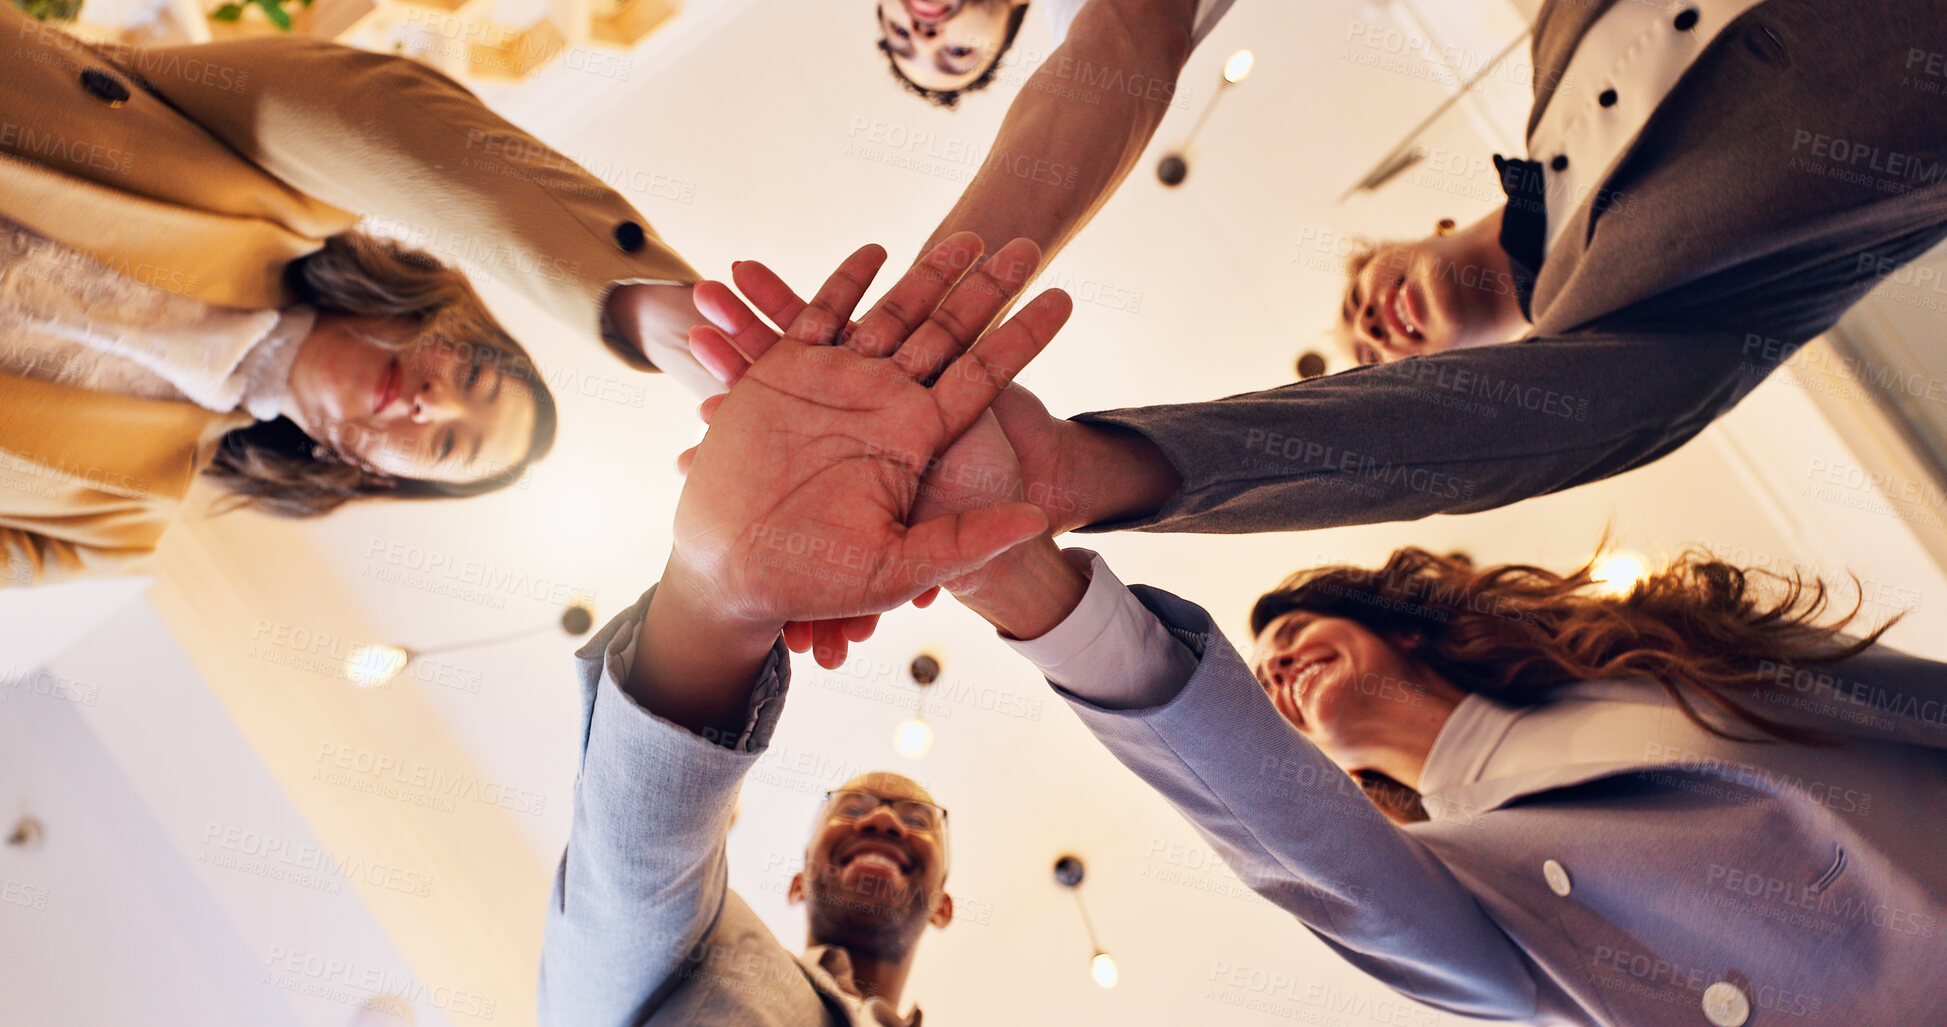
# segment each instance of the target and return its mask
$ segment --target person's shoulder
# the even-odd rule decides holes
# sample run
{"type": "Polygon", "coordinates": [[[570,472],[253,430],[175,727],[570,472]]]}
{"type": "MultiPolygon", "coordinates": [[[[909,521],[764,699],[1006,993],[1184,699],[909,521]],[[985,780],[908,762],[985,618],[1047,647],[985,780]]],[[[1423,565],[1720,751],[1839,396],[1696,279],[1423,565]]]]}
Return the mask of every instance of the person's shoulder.
{"type": "Polygon", "coordinates": [[[764,1023],[843,1024],[850,1021],[836,1017],[812,970],[780,943],[742,896],[730,890],[715,924],[682,958],[669,985],[669,994],[647,1023],[764,1023]]]}

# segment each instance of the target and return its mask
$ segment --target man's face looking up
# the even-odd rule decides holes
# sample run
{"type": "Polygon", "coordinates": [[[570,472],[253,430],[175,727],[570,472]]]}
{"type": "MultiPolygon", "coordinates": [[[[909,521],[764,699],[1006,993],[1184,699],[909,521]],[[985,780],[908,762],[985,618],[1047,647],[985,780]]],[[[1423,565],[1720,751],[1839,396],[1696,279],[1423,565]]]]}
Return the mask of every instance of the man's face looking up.
{"type": "Polygon", "coordinates": [[[909,949],[928,922],[943,928],[952,916],[952,903],[943,886],[948,868],[945,813],[917,783],[897,774],[876,771],[853,779],[831,794],[814,826],[803,869],[790,883],[789,900],[807,902],[812,936],[818,943],[836,945],[885,958],[896,958],[909,949]]]}

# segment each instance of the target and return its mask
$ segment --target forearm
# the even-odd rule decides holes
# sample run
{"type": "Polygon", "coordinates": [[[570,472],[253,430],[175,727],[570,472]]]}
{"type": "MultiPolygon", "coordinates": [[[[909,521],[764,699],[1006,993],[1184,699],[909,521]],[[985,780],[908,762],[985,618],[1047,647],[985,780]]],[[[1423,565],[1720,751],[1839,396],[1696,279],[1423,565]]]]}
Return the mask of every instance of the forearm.
{"type": "Polygon", "coordinates": [[[1028,639],[1040,637],[1062,622],[1079,604],[1088,587],[1089,577],[1064,555],[1052,538],[1046,536],[1019,546],[997,558],[976,573],[952,583],[954,597],[1009,638],[1028,639]]]}
{"type": "Polygon", "coordinates": [[[713,741],[735,738],[747,721],[751,690],[781,631],[783,625],[734,619],[710,601],[708,587],[698,582],[672,558],[643,618],[633,665],[623,689],[644,710],[713,741]]]}
{"type": "Polygon", "coordinates": [[[689,284],[699,275],[657,237],[651,225],[620,194],[565,156],[492,112],[474,95],[430,67],[412,60],[295,38],[261,38],[157,50],[158,61],[173,57],[233,70],[249,88],[239,91],[184,76],[156,78],[156,88],[201,126],[299,193],[365,217],[436,256],[474,261],[566,323],[597,333],[603,300],[612,283],[634,279],[689,284]]]}
{"type": "Polygon", "coordinates": [[[955,597],[998,628],[1010,647],[1035,664],[1052,685],[1107,709],[1140,709],[1162,705],[1175,696],[1197,667],[1197,656],[1186,639],[1173,635],[1096,555],[1085,550],[1060,550],[1046,537],[1012,551],[956,585],[955,597]]]}
{"type": "Polygon", "coordinates": [[[1169,504],[1183,487],[1183,479],[1164,450],[1143,433],[1111,423],[1095,423],[1071,420],[1057,426],[1068,435],[1065,490],[1057,517],[1051,517],[1054,535],[1096,524],[1112,524],[1147,519],[1169,504]]]}
{"type": "Polygon", "coordinates": [[[1133,431],[1145,437],[1183,480],[1155,511],[1116,521],[1114,508],[1089,518],[1090,529],[1242,533],[1412,520],[1435,514],[1485,510],[1619,474],[1671,453],[1750,391],[1768,368],[1741,360],[1741,340],[1728,334],[1572,336],[1471,349],[1356,370],[1221,400],[1089,413],[1074,420],[1100,428],[1133,431]]]}
{"type": "MultiPolygon", "coordinates": [[[[780,712],[789,672],[781,648],[772,650],[775,661],[725,688],[745,704],[746,727],[727,737],[710,737],[661,715],[623,687],[635,677],[659,632],[685,629],[667,611],[683,609],[666,603],[652,630],[649,610],[664,593],[667,581],[604,628],[579,655],[584,740],[569,842],[549,905],[541,978],[543,1021],[551,1024],[628,1023],[715,922],[727,891],[724,842],[740,782],[759,757],[780,712]]],[[[670,669],[655,681],[674,682],[670,669]]]]}
{"type": "Polygon", "coordinates": [[[1066,39],[1032,75],[1012,104],[981,170],[919,253],[923,255],[956,231],[978,232],[991,253],[1012,238],[1026,237],[1037,243],[1046,262],[1095,214],[1133,167],[1170,108],[1177,77],[1189,56],[1194,0],[1111,3],[1098,0],[1083,9],[1066,39]]]}
{"type": "Polygon", "coordinates": [[[1430,850],[1383,818],[1353,780],[1283,720],[1235,649],[1215,630],[1206,611],[1167,593],[1138,586],[1134,592],[1160,622],[1201,639],[1201,655],[1186,682],[1164,704],[1118,710],[1066,693],[1072,709],[1115,756],[1172,804],[1213,846],[1242,882],[1322,936],[1358,966],[1405,994],[1463,1015],[1521,1021],[1532,1011],[1535,989],[1520,954],[1471,894],[1430,850]]]}

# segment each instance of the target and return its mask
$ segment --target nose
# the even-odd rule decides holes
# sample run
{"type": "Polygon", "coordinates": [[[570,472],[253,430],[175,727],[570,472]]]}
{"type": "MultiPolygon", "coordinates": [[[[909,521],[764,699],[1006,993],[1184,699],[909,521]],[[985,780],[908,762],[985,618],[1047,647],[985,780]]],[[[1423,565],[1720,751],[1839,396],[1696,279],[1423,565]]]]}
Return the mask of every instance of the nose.
{"type": "Polygon", "coordinates": [[[908,829],[894,814],[890,807],[882,804],[859,821],[858,829],[861,834],[877,834],[901,839],[908,829]]]}
{"type": "Polygon", "coordinates": [[[1295,653],[1286,650],[1273,658],[1268,668],[1268,672],[1277,687],[1287,687],[1290,683],[1290,677],[1292,669],[1295,664],[1295,653]]]}
{"type": "Polygon", "coordinates": [[[422,424],[440,423],[459,419],[464,416],[464,410],[457,397],[437,385],[434,380],[429,379],[422,383],[420,390],[412,399],[410,419],[413,423],[422,424]]]}
{"type": "Polygon", "coordinates": [[[924,22],[915,22],[915,27],[917,34],[925,38],[930,39],[937,37],[940,32],[939,26],[935,24],[924,22]]]}

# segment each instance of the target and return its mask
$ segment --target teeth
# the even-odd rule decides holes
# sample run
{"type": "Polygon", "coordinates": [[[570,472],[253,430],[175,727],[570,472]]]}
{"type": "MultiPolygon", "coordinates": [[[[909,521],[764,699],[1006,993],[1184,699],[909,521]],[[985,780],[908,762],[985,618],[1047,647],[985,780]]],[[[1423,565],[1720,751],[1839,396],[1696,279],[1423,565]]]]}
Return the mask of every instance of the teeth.
{"type": "Polygon", "coordinates": [[[863,853],[852,858],[849,862],[853,864],[868,864],[880,867],[896,873],[902,870],[898,862],[883,854],[877,853],[863,853]]]}
{"type": "Polygon", "coordinates": [[[1299,696],[1305,695],[1321,673],[1326,661],[1322,659],[1306,664],[1294,678],[1293,685],[1294,695],[1299,696]]]}
{"type": "Polygon", "coordinates": [[[1408,335],[1415,338],[1419,337],[1419,331],[1410,318],[1407,305],[1405,300],[1404,285],[1395,291],[1393,303],[1394,311],[1396,316],[1408,335]]]}

